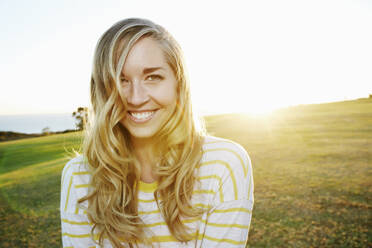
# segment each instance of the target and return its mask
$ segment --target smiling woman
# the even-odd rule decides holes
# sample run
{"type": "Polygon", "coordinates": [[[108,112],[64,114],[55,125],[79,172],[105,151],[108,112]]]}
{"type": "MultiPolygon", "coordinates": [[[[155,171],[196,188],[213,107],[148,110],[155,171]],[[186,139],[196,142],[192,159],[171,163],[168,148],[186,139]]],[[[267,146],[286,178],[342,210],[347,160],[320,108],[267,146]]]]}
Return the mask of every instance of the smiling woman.
{"type": "Polygon", "coordinates": [[[230,141],[206,135],[204,131],[198,129],[193,116],[190,98],[189,83],[185,74],[181,50],[178,44],[164,28],[148,20],[140,19],[126,19],[117,23],[103,34],[96,47],[91,84],[91,98],[93,109],[93,120],[85,135],[84,154],[70,161],[65,167],[62,174],[61,204],[62,238],[64,247],[246,247],[253,205],[253,183],[251,163],[246,151],[239,145],[230,141]]]}

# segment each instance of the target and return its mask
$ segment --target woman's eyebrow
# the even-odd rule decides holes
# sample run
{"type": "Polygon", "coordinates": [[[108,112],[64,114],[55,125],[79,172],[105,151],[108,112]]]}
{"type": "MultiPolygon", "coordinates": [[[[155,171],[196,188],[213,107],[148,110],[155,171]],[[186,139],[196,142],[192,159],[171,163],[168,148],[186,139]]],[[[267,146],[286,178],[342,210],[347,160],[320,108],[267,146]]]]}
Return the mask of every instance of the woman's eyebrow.
{"type": "Polygon", "coordinates": [[[143,70],[143,74],[147,74],[153,72],[157,70],[164,70],[164,68],[162,67],[147,67],[149,68],[144,68],[143,70]]]}

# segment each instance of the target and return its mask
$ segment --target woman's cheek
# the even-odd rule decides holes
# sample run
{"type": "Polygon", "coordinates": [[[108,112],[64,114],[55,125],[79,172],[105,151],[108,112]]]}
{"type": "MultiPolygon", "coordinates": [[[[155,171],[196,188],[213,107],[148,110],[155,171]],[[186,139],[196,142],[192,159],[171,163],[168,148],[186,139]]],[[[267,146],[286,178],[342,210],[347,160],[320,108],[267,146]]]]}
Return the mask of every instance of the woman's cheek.
{"type": "Polygon", "coordinates": [[[177,99],[177,94],[175,86],[171,84],[164,84],[160,86],[162,87],[157,87],[157,88],[150,91],[150,94],[153,100],[160,104],[164,106],[173,104],[177,99]]]}

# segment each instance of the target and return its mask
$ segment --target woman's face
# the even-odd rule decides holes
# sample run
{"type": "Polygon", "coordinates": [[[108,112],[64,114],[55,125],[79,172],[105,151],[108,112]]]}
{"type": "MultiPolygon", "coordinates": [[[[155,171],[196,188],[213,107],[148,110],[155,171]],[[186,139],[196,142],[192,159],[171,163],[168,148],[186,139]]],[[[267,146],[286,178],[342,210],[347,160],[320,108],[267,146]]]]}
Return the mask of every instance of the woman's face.
{"type": "Polygon", "coordinates": [[[177,82],[174,74],[171,68],[168,64],[162,50],[157,41],[147,37],[141,39],[133,46],[128,55],[122,70],[121,81],[121,90],[127,100],[128,108],[128,112],[121,122],[130,133],[132,141],[140,139],[147,139],[153,137],[170,117],[174,111],[177,100],[177,82]]]}

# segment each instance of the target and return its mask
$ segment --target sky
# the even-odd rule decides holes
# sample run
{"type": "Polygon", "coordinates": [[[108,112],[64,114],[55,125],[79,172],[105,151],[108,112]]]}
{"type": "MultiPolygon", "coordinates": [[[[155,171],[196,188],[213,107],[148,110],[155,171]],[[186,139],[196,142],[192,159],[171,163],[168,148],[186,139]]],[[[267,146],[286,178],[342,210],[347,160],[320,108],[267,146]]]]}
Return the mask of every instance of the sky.
{"type": "Polygon", "coordinates": [[[149,19],[165,27],[179,42],[184,52],[191,85],[193,105],[199,113],[224,113],[231,112],[262,113],[287,106],[345,100],[367,97],[372,93],[372,0],[306,0],[215,1],[128,1],[110,0],[102,1],[0,0],[0,28],[1,32],[0,47],[0,115],[56,113],[71,113],[80,106],[89,106],[89,86],[94,48],[101,34],[117,21],[129,17],[141,17],[149,19]]]}

